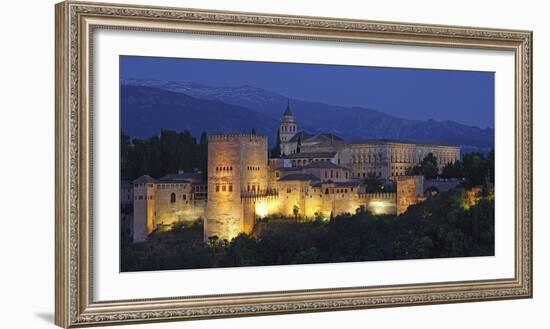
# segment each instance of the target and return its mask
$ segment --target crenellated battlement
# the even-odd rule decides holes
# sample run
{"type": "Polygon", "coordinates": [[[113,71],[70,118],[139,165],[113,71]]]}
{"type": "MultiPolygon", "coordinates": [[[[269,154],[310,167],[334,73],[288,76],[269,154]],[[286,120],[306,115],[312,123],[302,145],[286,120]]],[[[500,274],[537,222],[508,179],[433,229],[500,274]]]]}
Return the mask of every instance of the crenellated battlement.
{"type": "Polygon", "coordinates": [[[360,193],[358,194],[359,198],[364,199],[368,199],[373,200],[371,199],[382,200],[392,200],[396,198],[396,193],[392,192],[372,192],[370,193],[360,193]]]}
{"type": "Polygon", "coordinates": [[[240,142],[244,141],[267,142],[267,136],[263,135],[258,135],[250,133],[229,133],[225,134],[208,134],[208,142],[240,142]]]}
{"type": "Polygon", "coordinates": [[[272,191],[266,191],[264,192],[258,193],[242,192],[241,195],[241,201],[244,202],[267,201],[271,201],[278,200],[280,195],[276,192],[272,191]]]}

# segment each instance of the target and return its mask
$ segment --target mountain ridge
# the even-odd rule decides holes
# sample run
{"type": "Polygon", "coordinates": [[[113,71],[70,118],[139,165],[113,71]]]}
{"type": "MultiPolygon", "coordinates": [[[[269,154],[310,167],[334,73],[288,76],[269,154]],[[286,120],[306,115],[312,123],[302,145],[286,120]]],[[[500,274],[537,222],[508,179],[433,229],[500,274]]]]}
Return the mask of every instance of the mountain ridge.
{"type": "MultiPolygon", "coordinates": [[[[278,123],[289,100],[296,118],[299,128],[313,133],[324,132],[332,132],[338,134],[347,139],[389,138],[413,140],[421,142],[443,142],[462,146],[468,148],[488,149],[494,147],[494,129],[464,125],[451,120],[438,121],[433,119],[423,121],[399,118],[374,109],[359,107],[346,107],[296,99],[290,99],[277,93],[249,85],[244,85],[237,87],[213,87],[193,82],[183,82],[137,79],[121,79],[121,86],[150,87],[188,96],[197,100],[212,101],[219,101],[218,105],[222,108],[228,109],[233,108],[221,104],[230,105],[250,110],[259,115],[256,119],[266,121],[265,126],[271,131],[267,133],[271,140],[275,136],[278,123]]],[[[227,113],[221,113],[219,120],[231,115],[227,113]]],[[[266,130],[256,126],[257,131],[266,130]]],[[[236,125],[238,129],[242,125],[236,125]]]]}
{"type": "Polygon", "coordinates": [[[277,121],[251,110],[237,106],[217,101],[198,99],[181,93],[177,93],[158,88],[150,87],[121,85],[121,117],[126,119],[121,119],[121,129],[131,137],[144,138],[158,134],[163,129],[167,129],[179,131],[187,130],[194,136],[198,137],[202,132],[219,133],[230,131],[239,132],[243,131],[250,132],[253,128],[260,134],[270,135],[274,126],[279,125],[277,121]],[[226,116],[227,112],[231,112],[232,116],[226,116]]]}

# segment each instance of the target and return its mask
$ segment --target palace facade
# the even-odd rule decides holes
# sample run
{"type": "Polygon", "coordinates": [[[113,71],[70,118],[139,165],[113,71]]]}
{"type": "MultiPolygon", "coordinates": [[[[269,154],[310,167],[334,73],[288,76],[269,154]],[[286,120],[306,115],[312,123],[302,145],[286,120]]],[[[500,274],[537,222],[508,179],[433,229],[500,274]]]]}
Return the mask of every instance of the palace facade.
{"type": "Polygon", "coordinates": [[[242,232],[251,233],[258,219],[273,215],[297,218],[320,218],[327,219],[340,214],[354,213],[359,209],[365,209],[377,214],[403,213],[409,206],[423,199],[424,183],[422,176],[405,176],[406,170],[417,165],[429,152],[436,156],[440,167],[460,159],[460,150],[458,146],[383,139],[359,141],[348,141],[332,133],[312,134],[300,130],[291,109],[287,105],[279,129],[279,139],[280,157],[268,159],[268,137],[252,134],[214,134],[208,136],[208,165],[206,181],[199,174],[181,172],[156,179],[148,176],[141,176],[133,182],[133,214],[134,220],[133,241],[143,241],[154,230],[180,222],[190,222],[202,217],[204,221],[204,239],[214,236],[229,240],[242,232]],[[386,181],[395,183],[397,192],[379,193],[368,193],[363,181],[371,173],[386,181]]]}
{"type": "Polygon", "coordinates": [[[460,147],[446,144],[412,142],[403,140],[389,139],[356,140],[348,141],[332,133],[310,134],[304,131],[298,131],[298,127],[293,114],[288,105],[279,128],[281,158],[285,165],[300,166],[315,161],[329,161],[349,169],[353,178],[364,178],[371,172],[384,179],[392,180],[396,177],[405,175],[407,169],[418,165],[427,154],[431,153],[437,158],[439,169],[460,159],[460,147]]]}

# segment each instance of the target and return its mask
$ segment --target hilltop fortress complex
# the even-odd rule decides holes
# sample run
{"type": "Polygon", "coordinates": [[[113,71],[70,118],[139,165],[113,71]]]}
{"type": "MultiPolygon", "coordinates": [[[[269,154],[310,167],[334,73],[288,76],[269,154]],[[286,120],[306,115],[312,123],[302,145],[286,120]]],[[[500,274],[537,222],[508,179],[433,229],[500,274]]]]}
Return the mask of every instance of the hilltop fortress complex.
{"type": "Polygon", "coordinates": [[[431,153],[437,158],[440,169],[447,164],[460,159],[460,148],[456,146],[383,139],[348,141],[332,133],[311,134],[299,130],[291,109],[287,106],[278,131],[280,156],[276,158],[268,158],[268,141],[266,136],[251,134],[214,134],[208,136],[208,165],[206,182],[198,173],[179,173],[155,179],[146,175],[140,177],[133,182],[133,241],[144,241],[150,233],[159,228],[183,221],[193,221],[201,217],[204,221],[204,239],[214,236],[229,240],[242,232],[250,233],[259,219],[273,215],[297,218],[326,218],[346,213],[354,213],[359,209],[365,209],[377,214],[401,214],[411,205],[422,199],[425,190],[422,176],[405,176],[407,169],[418,165],[427,154],[431,153]],[[380,193],[367,193],[363,180],[371,173],[383,180],[396,182],[396,192],[380,193]]]}

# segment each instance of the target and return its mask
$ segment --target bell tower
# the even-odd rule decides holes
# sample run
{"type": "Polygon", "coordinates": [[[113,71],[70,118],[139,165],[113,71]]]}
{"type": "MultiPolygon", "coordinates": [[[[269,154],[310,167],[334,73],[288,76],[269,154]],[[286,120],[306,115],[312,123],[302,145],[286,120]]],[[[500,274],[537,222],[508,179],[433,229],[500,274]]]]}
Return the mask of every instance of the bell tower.
{"type": "Polygon", "coordinates": [[[289,101],[280,124],[279,131],[279,144],[287,143],[297,132],[297,125],[295,121],[294,115],[291,110],[289,101]]]}

